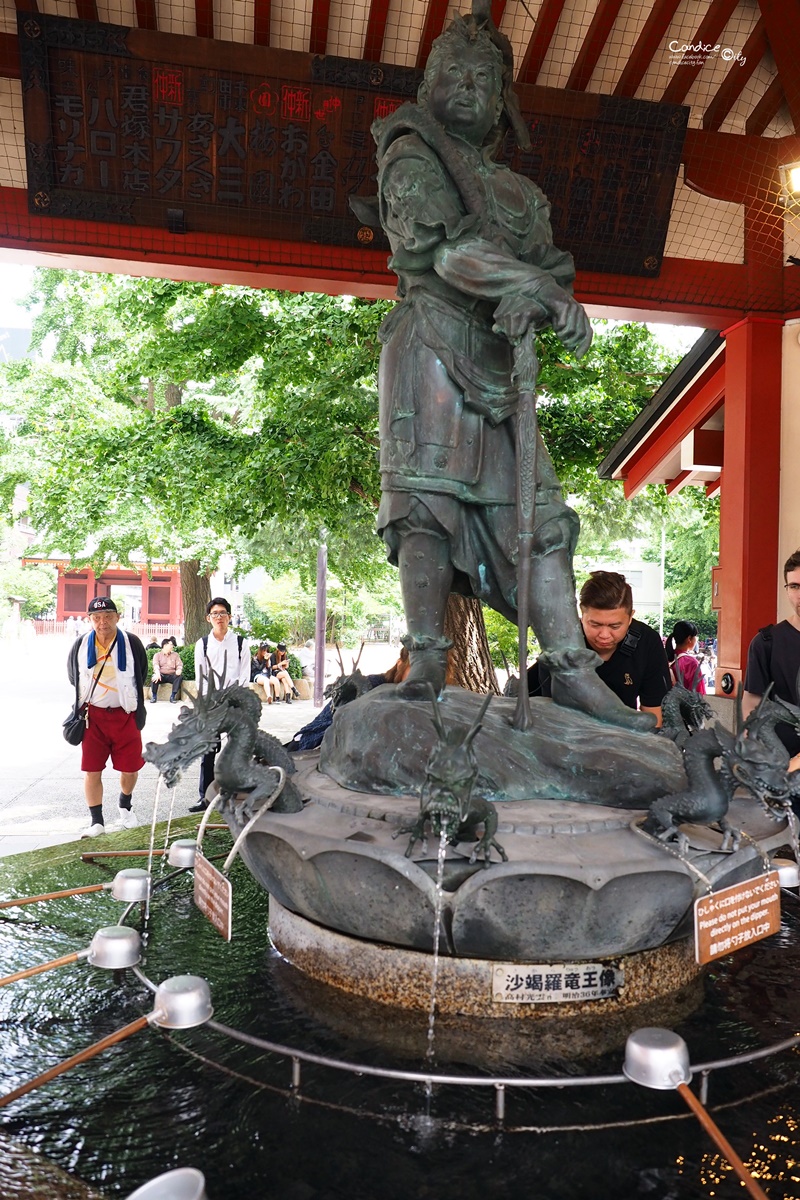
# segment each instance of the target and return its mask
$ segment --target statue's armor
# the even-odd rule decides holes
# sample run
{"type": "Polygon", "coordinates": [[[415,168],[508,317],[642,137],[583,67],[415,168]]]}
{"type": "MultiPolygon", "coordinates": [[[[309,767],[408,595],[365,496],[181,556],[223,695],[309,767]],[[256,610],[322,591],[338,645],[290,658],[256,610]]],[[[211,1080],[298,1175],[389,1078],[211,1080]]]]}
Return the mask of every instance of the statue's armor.
{"type": "MultiPolygon", "coordinates": [[[[406,105],[373,129],[378,143],[380,216],[392,248],[391,268],[398,274],[401,301],[386,319],[381,330],[380,411],[382,502],[377,523],[389,547],[390,560],[396,560],[397,536],[391,526],[419,527],[411,497],[420,500],[451,542],[457,589],[474,594],[510,615],[516,607],[516,468],[514,420],[518,391],[511,377],[514,356],[507,338],[493,332],[493,312],[504,297],[521,295],[533,300],[543,279],[553,279],[569,291],[574,273],[572,258],[552,245],[548,202],[535,183],[492,161],[488,154],[446,133],[417,107],[406,105]]],[[[539,437],[537,460],[536,552],[575,545],[577,518],[563,502],[551,459],[539,437]]]]}

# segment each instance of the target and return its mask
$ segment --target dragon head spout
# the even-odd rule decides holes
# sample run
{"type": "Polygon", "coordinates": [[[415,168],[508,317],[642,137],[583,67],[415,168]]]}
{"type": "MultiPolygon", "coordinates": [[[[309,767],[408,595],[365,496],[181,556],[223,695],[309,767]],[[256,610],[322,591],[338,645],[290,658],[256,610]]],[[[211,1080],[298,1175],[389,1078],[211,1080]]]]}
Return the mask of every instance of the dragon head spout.
{"type": "Polygon", "coordinates": [[[759,740],[746,725],[738,735],[732,735],[717,724],[716,734],[722,750],[721,773],[727,776],[732,785],[744,787],[762,806],[769,817],[777,821],[785,819],[792,806],[792,787],[787,770],[787,762],[770,747],[759,740]]]}
{"type": "Polygon", "coordinates": [[[473,749],[473,741],[481,727],[491,696],[487,696],[473,725],[465,732],[464,727],[445,728],[439,711],[437,698],[432,695],[433,721],[440,738],[432,750],[426,765],[421,805],[426,818],[437,836],[464,823],[468,817],[471,792],[478,772],[478,766],[473,749]]]}
{"type": "Polygon", "coordinates": [[[174,787],[180,779],[184,770],[194,761],[218,747],[223,725],[227,715],[226,696],[227,690],[219,689],[212,674],[209,680],[208,690],[191,701],[191,707],[183,707],[165,743],[148,742],[143,751],[143,758],[155,765],[169,788],[174,787]]]}

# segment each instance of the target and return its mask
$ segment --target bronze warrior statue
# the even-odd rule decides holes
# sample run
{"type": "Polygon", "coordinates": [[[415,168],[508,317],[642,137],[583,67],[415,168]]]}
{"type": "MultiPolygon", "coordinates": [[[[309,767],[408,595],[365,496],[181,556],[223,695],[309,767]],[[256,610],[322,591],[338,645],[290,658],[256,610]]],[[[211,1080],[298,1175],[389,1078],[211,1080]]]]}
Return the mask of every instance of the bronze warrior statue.
{"type": "MultiPolygon", "coordinates": [[[[573,256],[553,246],[548,201],[536,184],[494,161],[493,154],[510,120],[518,132],[521,122],[511,87],[510,48],[485,17],[458,17],[434,43],[415,104],[406,103],[372,127],[377,146],[380,221],[390,241],[400,301],[383,324],[380,387],[382,500],[377,521],[391,560],[399,566],[412,668],[398,692],[408,699],[423,699],[443,687],[449,643],[442,634],[449,591],[477,597],[516,622],[518,606],[515,417],[520,393],[512,380],[513,348],[526,334],[550,325],[567,348],[581,356],[591,343],[591,330],[583,308],[572,296],[573,256]]],[[[585,644],[576,610],[572,557],[579,527],[577,515],[564,503],[552,462],[536,430],[535,475],[536,485],[528,609],[551,675],[553,701],[632,729],[651,729],[652,717],[626,708],[594,673],[600,660],[585,644]]]]}

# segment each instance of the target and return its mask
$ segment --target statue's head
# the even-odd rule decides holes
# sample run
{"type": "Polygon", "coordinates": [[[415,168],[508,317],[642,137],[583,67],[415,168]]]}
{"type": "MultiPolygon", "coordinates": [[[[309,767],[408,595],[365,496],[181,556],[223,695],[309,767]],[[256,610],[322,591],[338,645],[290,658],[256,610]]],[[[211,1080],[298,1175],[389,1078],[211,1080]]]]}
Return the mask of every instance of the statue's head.
{"type": "Polygon", "coordinates": [[[517,142],[524,148],[529,148],[528,134],[513,89],[513,58],[510,43],[493,25],[487,4],[483,13],[476,0],[474,14],[467,16],[456,16],[446,31],[435,40],[426,63],[423,81],[418,90],[418,103],[450,132],[455,133],[476,145],[497,145],[510,124],[517,142]],[[466,96],[471,90],[478,103],[473,114],[466,96]]]}
{"type": "Polygon", "coordinates": [[[424,79],[418,91],[418,103],[429,110],[430,115],[448,130],[477,145],[492,142],[503,111],[503,56],[486,29],[478,25],[474,18],[457,16],[446,31],[435,40],[425,67],[424,79]]]}

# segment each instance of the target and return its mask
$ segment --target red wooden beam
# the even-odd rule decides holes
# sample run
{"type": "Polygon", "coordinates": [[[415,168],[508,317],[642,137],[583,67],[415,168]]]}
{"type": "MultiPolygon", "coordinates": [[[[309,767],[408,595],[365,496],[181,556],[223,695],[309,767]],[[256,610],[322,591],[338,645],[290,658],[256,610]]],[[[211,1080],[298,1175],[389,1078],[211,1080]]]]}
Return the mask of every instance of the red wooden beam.
{"type": "Polygon", "coordinates": [[[368,250],[229,235],[194,233],[174,235],[162,228],[127,226],[72,219],[45,219],[29,213],[26,189],[0,187],[0,270],[4,261],[20,262],[20,257],[34,265],[52,266],[52,254],[58,254],[63,268],[207,282],[213,284],[230,283],[249,287],[348,294],[366,298],[392,298],[396,295],[397,278],[386,270],[386,250],[368,250]]]}
{"type": "Polygon", "coordinates": [[[723,403],[725,388],[725,367],[717,357],[692,384],[685,394],[637,448],[621,469],[626,497],[631,499],[649,482],[664,462],[672,455],[683,440],[695,427],[703,424],[723,403]]]}
{"type": "Polygon", "coordinates": [[[214,39],[214,15],[213,0],[195,0],[196,26],[196,36],[210,39],[214,39]]]}
{"type": "Polygon", "coordinates": [[[491,13],[494,24],[499,28],[504,12],[506,5],[506,0],[492,0],[491,9],[491,13]]]}
{"type": "Polygon", "coordinates": [[[785,98],[781,77],[777,75],[747,119],[745,126],[746,134],[760,136],[776,115],[785,98]]]}
{"type": "Polygon", "coordinates": [[[423,68],[429,55],[432,43],[442,31],[449,7],[449,0],[428,0],[428,4],[421,38],[418,49],[415,65],[418,69],[423,68]]]}
{"type": "Polygon", "coordinates": [[[269,46],[270,42],[271,0],[254,0],[254,45],[269,46]]]}
{"type": "Polygon", "coordinates": [[[779,161],[785,161],[788,146],[794,147],[796,139],[770,139],[690,129],[686,133],[683,156],[685,182],[705,195],[735,203],[751,203],[774,186],[779,161]]]}
{"type": "Polygon", "coordinates": [[[600,0],[566,84],[566,89],[585,90],[590,80],[624,0],[600,0]]]}
{"type": "Polygon", "coordinates": [[[745,63],[735,62],[729,71],[703,116],[703,128],[710,131],[715,131],[719,129],[744,88],[761,61],[768,48],[763,17],[757,23],[741,51],[745,63]]]}
{"type": "Polygon", "coordinates": [[[724,434],[722,430],[697,428],[693,431],[692,446],[692,470],[697,471],[705,471],[717,468],[722,468],[724,464],[724,434]]]}
{"type": "Polygon", "coordinates": [[[99,20],[96,0],[76,0],[77,14],[79,19],[87,21],[92,21],[96,22],[99,20]]]}
{"type": "Polygon", "coordinates": [[[681,0],[656,0],[625,67],[614,90],[615,95],[633,97],[636,92],[657,50],[661,49],[664,38],[681,0]]]}
{"type": "Polygon", "coordinates": [[[388,16],[390,0],[371,0],[364,43],[363,56],[364,61],[376,62],[381,61],[383,43],[388,16]]]}
{"type": "Polygon", "coordinates": [[[0,33],[0,77],[21,79],[21,72],[18,39],[16,35],[5,33],[0,33]]]}
{"type": "MultiPolygon", "coordinates": [[[[713,0],[695,34],[690,40],[692,45],[701,44],[715,46],[740,0],[713,0]]],[[[661,100],[666,103],[681,104],[705,64],[706,58],[700,54],[694,57],[703,60],[691,65],[687,64],[678,66],[661,100]]]]}
{"type": "Polygon", "coordinates": [[[538,76],[548,51],[564,6],[565,0],[542,0],[532,35],[517,75],[517,83],[522,84],[534,84],[538,76]]]}
{"type": "Polygon", "coordinates": [[[797,3],[788,3],[784,0],[758,0],[766,28],[767,37],[783,87],[784,93],[794,126],[795,133],[800,134],[800,73],[798,69],[800,50],[800,23],[797,3]]]}
{"type": "Polygon", "coordinates": [[[138,28],[148,30],[157,31],[158,27],[155,0],[135,0],[136,11],[138,28]]]}
{"type": "Polygon", "coordinates": [[[313,0],[309,45],[309,52],[313,54],[324,55],[326,51],[330,10],[330,0],[313,0]]]}

